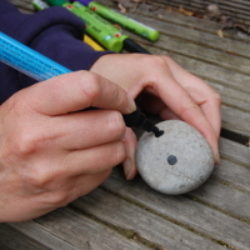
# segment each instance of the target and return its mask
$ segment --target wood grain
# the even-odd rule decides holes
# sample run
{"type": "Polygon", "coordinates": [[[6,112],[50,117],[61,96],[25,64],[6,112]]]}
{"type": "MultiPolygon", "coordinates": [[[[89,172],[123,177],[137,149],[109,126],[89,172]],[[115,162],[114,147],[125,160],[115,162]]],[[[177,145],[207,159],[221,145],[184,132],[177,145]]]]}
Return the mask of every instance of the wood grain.
{"type": "MultiPolygon", "coordinates": [[[[78,249],[123,249],[127,250],[142,249],[205,249],[235,249],[246,250],[250,249],[250,148],[227,139],[221,138],[220,142],[221,162],[216,167],[210,179],[198,189],[186,195],[178,196],[169,196],[158,193],[149,188],[139,177],[129,182],[125,181],[120,169],[116,169],[111,177],[99,188],[90,194],[77,200],[65,208],[60,209],[33,221],[0,225],[0,248],[10,250],[20,246],[24,249],[67,249],[71,250],[78,249]]],[[[177,7],[182,6],[194,11],[202,11],[213,1],[191,0],[182,0],[172,1],[158,0],[154,1],[145,1],[127,14],[142,22],[159,29],[161,33],[160,40],[153,44],[127,32],[134,39],[147,48],[153,53],[170,56],[185,68],[203,79],[220,93],[223,99],[222,112],[223,127],[231,131],[235,131],[250,136],[250,57],[249,37],[239,36],[234,33],[224,32],[224,38],[219,37],[217,31],[222,28],[220,24],[204,19],[182,15],[175,12],[170,12],[168,6],[177,7]]],[[[233,0],[227,1],[217,0],[223,13],[234,15],[242,23],[250,22],[249,12],[250,8],[249,0],[233,0]]],[[[10,0],[25,12],[33,12],[30,0],[10,0]]],[[[99,1],[117,8],[113,1],[99,1]]]]}

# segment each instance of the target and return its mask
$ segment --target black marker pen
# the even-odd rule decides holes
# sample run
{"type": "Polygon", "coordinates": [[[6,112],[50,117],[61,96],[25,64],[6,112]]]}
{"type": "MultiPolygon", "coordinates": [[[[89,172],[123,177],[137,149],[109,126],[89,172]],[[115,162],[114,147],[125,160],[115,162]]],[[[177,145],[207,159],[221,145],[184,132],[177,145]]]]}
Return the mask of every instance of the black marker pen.
{"type": "Polygon", "coordinates": [[[164,131],[161,130],[157,127],[138,109],[137,110],[130,114],[123,115],[123,117],[127,126],[133,128],[139,128],[145,130],[145,131],[154,133],[155,136],[158,137],[162,135],[163,135],[164,131]]]}

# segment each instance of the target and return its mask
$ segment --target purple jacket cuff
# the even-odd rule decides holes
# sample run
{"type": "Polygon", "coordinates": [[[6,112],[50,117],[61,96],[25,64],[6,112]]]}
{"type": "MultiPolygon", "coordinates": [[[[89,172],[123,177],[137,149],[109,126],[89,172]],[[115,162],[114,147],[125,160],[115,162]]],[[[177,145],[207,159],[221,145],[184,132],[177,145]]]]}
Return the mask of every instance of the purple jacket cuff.
{"type": "MultiPolygon", "coordinates": [[[[84,33],[84,23],[77,17],[62,7],[52,7],[43,11],[33,14],[22,14],[13,6],[9,4],[6,0],[1,0],[0,11],[0,30],[56,61],[69,68],[74,71],[83,69],[88,70],[100,56],[104,55],[112,52],[99,52],[95,51],[88,45],[82,42],[82,40],[84,33]]],[[[16,91],[32,84],[36,81],[0,63],[0,76],[3,81],[1,79],[0,90],[0,103],[3,101],[16,91]]]]}

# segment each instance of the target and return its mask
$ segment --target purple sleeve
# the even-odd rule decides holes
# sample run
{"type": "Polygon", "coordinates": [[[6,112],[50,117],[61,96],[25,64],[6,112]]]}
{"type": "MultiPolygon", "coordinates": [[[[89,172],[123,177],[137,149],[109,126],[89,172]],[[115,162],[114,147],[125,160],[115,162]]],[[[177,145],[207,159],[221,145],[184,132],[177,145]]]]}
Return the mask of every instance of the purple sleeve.
{"type": "MultiPolygon", "coordinates": [[[[72,70],[89,69],[94,62],[101,56],[109,52],[99,52],[95,51],[88,45],[82,42],[82,40],[84,29],[84,23],[78,18],[62,7],[52,7],[43,11],[33,14],[23,14],[5,0],[1,0],[0,9],[0,30],[47,56],[72,70]]],[[[1,63],[0,64],[0,103],[1,103],[14,93],[20,89],[35,83],[35,80],[27,77],[13,69],[1,63]]]]}

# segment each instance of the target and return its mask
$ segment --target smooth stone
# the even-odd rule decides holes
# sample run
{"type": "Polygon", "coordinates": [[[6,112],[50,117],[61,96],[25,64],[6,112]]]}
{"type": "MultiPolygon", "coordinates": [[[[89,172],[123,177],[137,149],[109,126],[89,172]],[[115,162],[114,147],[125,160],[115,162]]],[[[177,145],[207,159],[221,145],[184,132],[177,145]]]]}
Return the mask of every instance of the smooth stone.
{"type": "Polygon", "coordinates": [[[138,171],[143,179],[149,186],[158,191],[167,194],[176,195],[186,193],[198,187],[206,181],[211,174],[214,168],[214,163],[212,151],[204,137],[194,128],[183,121],[175,120],[168,120],[156,124],[156,126],[165,132],[161,137],[155,137],[153,133],[146,132],[140,137],[136,153],[136,160],[138,171]]]}

